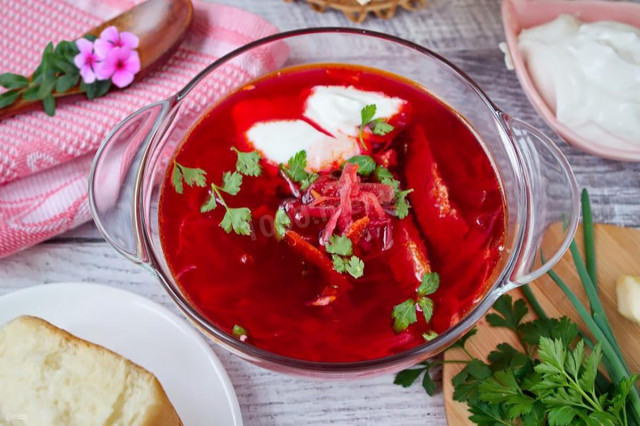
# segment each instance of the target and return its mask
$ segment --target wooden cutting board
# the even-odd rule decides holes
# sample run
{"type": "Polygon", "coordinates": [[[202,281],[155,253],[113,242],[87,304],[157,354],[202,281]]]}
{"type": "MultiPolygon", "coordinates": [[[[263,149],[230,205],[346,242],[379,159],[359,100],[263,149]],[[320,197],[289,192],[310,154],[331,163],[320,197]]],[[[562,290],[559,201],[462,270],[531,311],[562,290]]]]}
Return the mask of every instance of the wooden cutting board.
{"type": "MultiPolygon", "coordinates": [[[[618,275],[640,275],[640,231],[608,225],[595,225],[595,239],[597,268],[600,297],[617,339],[622,348],[623,354],[632,372],[640,372],[640,326],[627,320],[618,313],[615,286],[618,275]]],[[[566,315],[577,322],[582,330],[583,325],[572,304],[565,295],[549,277],[545,275],[530,285],[548,316],[555,317],[566,315]]],[[[478,333],[467,342],[466,347],[472,355],[486,361],[486,357],[499,343],[506,342],[518,347],[517,340],[509,330],[490,327],[483,317],[478,323],[478,333]]],[[[443,372],[443,391],[448,424],[454,426],[471,425],[466,405],[453,400],[453,387],[450,380],[465,366],[460,364],[445,364],[443,372]]],[[[553,268],[588,308],[587,299],[571,258],[571,254],[567,252],[557,265],[553,268]]],[[[468,359],[460,349],[453,349],[445,353],[445,360],[461,359],[468,359]]],[[[581,226],[576,237],[582,252],[582,231],[581,226]]],[[[522,298],[522,293],[517,289],[509,293],[515,298],[522,298]]],[[[528,319],[535,318],[530,311],[528,319]]]]}

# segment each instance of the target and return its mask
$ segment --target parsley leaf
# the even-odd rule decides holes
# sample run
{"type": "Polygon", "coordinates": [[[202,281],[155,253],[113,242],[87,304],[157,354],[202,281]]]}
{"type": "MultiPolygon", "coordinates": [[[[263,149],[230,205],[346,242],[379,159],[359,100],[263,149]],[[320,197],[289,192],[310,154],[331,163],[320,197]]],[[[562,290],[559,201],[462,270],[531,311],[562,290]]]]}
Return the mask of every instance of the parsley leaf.
{"type": "Polygon", "coordinates": [[[332,258],[333,266],[335,270],[339,273],[343,273],[346,272],[347,262],[345,259],[340,256],[336,255],[333,255],[332,258]]]}
{"type": "Polygon", "coordinates": [[[232,332],[234,336],[235,337],[240,338],[243,336],[247,336],[248,334],[246,330],[246,329],[239,325],[235,324],[233,327],[232,332]]]}
{"type": "Polygon", "coordinates": [[[374,174],[379,183],[385,183],[394,180],[394,177],[392,173],[386,168],[380,165],[378,165],[375,170],[374,174]]]}
{"type": "Polygon", "coordinates": [[[242,175],[238,172],[228,172],[228,171],[223,174],[223,185],[221,190],[231,195],[236,195],[239,193],[242,183],[243,179],[242,175]]]}
{"type": "Polygon", "coordinates": [[[406,330],[409,326],[417,321],[415,302],[413,299],[408,299],[394,307],[392,313],[392,317],[394,321],[393,326],[395,332],[398,333],[406,330]]]}
{"type": "Polygon", "coordinates": [[[259,163],[261,158],[261,154],[257,151],[249,152],[242,152],[234,147],[232,148],[237,154],[236,170],[242,174],[248,176],[260,176],[262,172],[262,169],[259,163]]]}
{"type": "Polygon", "coordinates": [[[497,313],[492,313],[487,315],[486,318],[490,325],[494,327],[505,327],[517,332],[523,318],[528,313],[528,309],[524,299],[519,299],[513,304],[511,295],[504,295],[497,300],[493,307],[497,313]]]}
{"type": "Polygon", "coordinates": [[[429,323],[433,315],[433,300],[427,297],[421,297],[417,299],[417,303],[420,308],[421,309],[426,322],[429,323]]]}
{"type": "Polygon", "coordinates": [[[281,206],[276,212],[274,222],[276,239],[280,240],[283,238],[287,230],[291,225],[291,221],[289,217],[281,206]]]}
{"type": "Polygon", "coordinates": [[[351,256],[349,261],[345,267],[346,271],[353,277],[357,279],[363,276],[364,272],[364,267],[365,267],[364,263],[361,259],[356,256],[351,256]]]}
{"type": "Polygon", "coordinates": [[[281,165],[281,170],[294,181],[301,184],[301,189],[304,190],[308,188],[318,177],[317,173],[310,174],[305,170],[307,166],[307,156],[306,151],[303,150],[298,152],[288,160],[286,167],[281,165]]]}
{"type": "Polygon", "coordinates": [[[224,217],[220,224],[220,225],[228,234],[232,230],[237,234],[246,236],[251,234],[251,212],[247,207],[235,208],[230,208],[228,206],[224,217]]]}
{"type": "Polygon", "coordinates": [[[432,294],[436,292],[438,288],[440,283],[440,279],[439,274],[435,273],[425,273],[422,278],[421,283],[417,290],[418,296],[427,296],[432,294]]]}
{"type": "Polygon", "coordinates": [[[406,199],[407,195],[413,191],[413,189],[402,191],[396,191],[396,199],[397,199],[395,208],[396,214],[399,219],[403,219],[408,216],[410,206],[406,199]]]}
{"type": "Polygon", "coordinates": [[[355,156],[348,159],[347,162],[354,164],[358,164],[358,169],[357,173],[362,176],[368,176],[373,173],[376,167],[375,162],[372,157],[365,155],[358,155],[360,156],[355,156]]]}
{"type": "Polygon", "coordinates": [[[384,120],[380,119],[376,120],[375,121],[374,127],[372,132],[376,135],[383,136],[389,133],[395,129],[395,127],[384,120]]]}
{"type": "Polygon", "coordinates": [[[216,197],[216,191],[213,184],[212,183],[212,188],[209,197],[206,202],[202,205],[200,210],[202,214],[213,210],[217,207],[218,203],[216,197]]]}
{"type": "Polygon", "coordinates": [[[351,240],[345,236],[332,235],[329,242],[325,244],[325,248],[328,253],[332,254],[336,254],[342,256],[351,256],[353,252],[353,248],[351,240]]]}
{"type": "Polygon", "coordinates": [[[364,141],[364,128],[372,121],[375,116],[377,108],[375,104],[369,104],[362,108],[361,113],[361,122],[359,130],[359,141],[363,149],[366,150],[368,149],[364,141]]]}
{"type": "Polygon", "coordinates": [[[206,186],[206,173],[203,169],[186,167],[174,161],[174,167],[172,173],[172,184],[178,194],[182,194],[184,189],[183,182],[190,186],[195,186],[202,187],[206,186]]]}
{"type": "Polygon", "coordinates": [[[431,330],[431,331],[422,334],[423,339],[426,341],[430,341],[438,337],[438,333],[434,332],[436,331],[431,330]]]}
{"type": "Polygon", "coordinates": [[[402,371],[397,374],[394,380],[394,384],[396,384],[406,388],[412,385],[418,378],[426,369],[424,366],[419,368],[407,369],[402,371]]]}

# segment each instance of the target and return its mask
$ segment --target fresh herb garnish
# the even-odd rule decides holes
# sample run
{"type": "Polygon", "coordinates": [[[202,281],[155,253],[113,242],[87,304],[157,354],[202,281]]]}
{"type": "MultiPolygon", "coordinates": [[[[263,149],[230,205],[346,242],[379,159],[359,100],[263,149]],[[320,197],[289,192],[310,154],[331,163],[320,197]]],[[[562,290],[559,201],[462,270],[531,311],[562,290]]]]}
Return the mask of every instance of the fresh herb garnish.
{"type": "Polygon", "coordinates": [[[274,222],[275,229],[275,233],[277,240],[282,240],[287,230],[291,225],[291,221],[289,217],[281,206],[276,212],[274,222]]]}
{"type": "Polygon", "coordinates": [[[230,208],[225,205],[226,212],[220,225],[228,234],[232,230],[237,234],[247,236],[251,234],[251,222],[252,218],[250,209],[245,207],[237,208],[230,208]]]}
{"type": "Polygon", "coordinates": [[[251,210],[245,207],[237,208],[232,208],[228,206],[222,194],[223,192],[233,196],[239,193],[242,183],[242,175],[237,172],[225,172],[223,175],[223,185],[221,186],[211,183],[211,189],[209,197],[205,203],[201,206],[201,212],[205,213],[217,208],[218,204],[222,205],[226,211],[222,221],[221,220],[220,225],[228,234],[232,231],[239,235],[251,235],[251,210]]]}
{"type": "Polygon", "coordinates": [[[348,273],[356,279],[362,277],[364,272],[364,262],[359,258],[353,254],[353,246],[351,240],[345,236],[332,235],[328,243],[325,244],[325,248],[328,253],[333,255],[332,258],[334,269],[340,273],[348,273]]]}
{"type": "Polygon", "coordinates": [[[204,187],[206,186],[206,173],[203,169],[186,167],[174,161],[171,181],[175,190],[178,194],[182,194],[184,189],[184,183],[191,187],[193,186],[204,187]]]}
{"type": "Polygon", "coordinates": [[[236,170],[240,173],[247,176],[252,176],[256,177],[261,175],[262,169],[259,163],[261,159],[261,155],[258,151],[248,152],[241,152],[236,147],[231,148],[235,151],[237,155],[236,170]]]}
{"type": "Polygon", "coordinates": [[[280,169],[290,178],[294,181],[301,184],[301,189],[304,190],[308,188],[317,178],[318,174],[314,173],[310,174],[305,170],[307,166],[307,152],[303,150],[298,152],[288,160],[287,166],[280,165],[280,169]]]}
{"type": "MultiPolygon", "coordinates": [[[[558,319],[548,317],[527,285],[522,288],[523,294],[539,318],[532,321],[523,321],[529,310],[524,300],[515,301],[508,295],[502,296],[494,306],[494,311],[486,317],[491,326],[509,329],[517,336],[519,343],[517,348],[507,343],[501,343],[487,358],[487,363],[473,357],[465,347],[467,340],[477,332],[472,330],[452,346],[461,349],[471,359],[421,363],[418,367],[399,373],[395,382],[405,387],[411,385],[424,373],[427,377],[431,366],[447,362],[467,364],[453,379],[454,399],[467,404],[471,413],[470,420],[479,425],[571,425],[615,425],[640,424],[640,399],[637,385],[638,376],[630,373],[608,322],[595,288],[595,255],[592,224],[590,220],[583,222],[585,238],[585,256],[591,260],[589,269],[585,266],[574,242],[572,252],[579,275],[586,290],[591,307],[591,314],[555,272],[551,271],[550,275],[574,305],[595,340],[580,332],[576,324],[566,317],[558,319]],[[607,369],[608,378],[598,370],[601,364],[607,369]]],[[[583,191],[583,217],[590,217],[588,195],[583,191]]],[[[425,388],[430,395],[434,392],[425,388]]]]}
{"type": "Polygon", "coordinates": [[[393,174],[385,167],[378,165],[374,171],[374,175],[380,183],[391,186],[394,190],[396,203],[395,204],[395,211],[398,218],[403,219],[408,216],[410,206],[407,200],[407,197],[414,189],[402,190],[400,188],[400,181],[394,178],[393,174]]]}
{"type": "Polygon", "coordinates": [[[375,135],[383,136],[394,130],[394,127],[382,118],[374,119],[378,107],[374,104],[369,104],[362,108],[361,113],[361,122],[359,130],[359,141],[363,150],[369,150],[364,140],[364,131],[365,127],[369,127],[375,135]]]}
{"type": "Polygon", "coordinates": [[[348,159],[347,162],[358,165],[357,173],[362,176],[368,176],[372,174],[376,168],[376,164],[372,157],[365,155],[358,155],[360,156],[355,156],[348,159]]]}
{"type": "Polygon", "coordinates": [[[436,292],[439,286],[440,281],[438,273],[427,273],[423,275],[420,285],[416,291],[416,297],[408,299],[401,303],[395,306],[392,312],[393,326],[395,332],[399,333],[406,330],[409,326],[417,321],[416,311],[420,308],[425,319],[425,322],[429,323],[433,314],[433,300],[429,296],[436,292]]]}
{"type": "Polygon", "coordinates": [[[245,341],[248,335],[246,329],[239,325],[235,324],[233,327],[232,332],[233,336],[239,339],[245,341]]]}
{"type": "Polygon", "coordinates": [[[342,256],[350,256],[353,252],[353,248],[351,240],[345,236],[332,235],[329,242],[325,246],[326,251],[331,254],[336,254],[342,256]]]}

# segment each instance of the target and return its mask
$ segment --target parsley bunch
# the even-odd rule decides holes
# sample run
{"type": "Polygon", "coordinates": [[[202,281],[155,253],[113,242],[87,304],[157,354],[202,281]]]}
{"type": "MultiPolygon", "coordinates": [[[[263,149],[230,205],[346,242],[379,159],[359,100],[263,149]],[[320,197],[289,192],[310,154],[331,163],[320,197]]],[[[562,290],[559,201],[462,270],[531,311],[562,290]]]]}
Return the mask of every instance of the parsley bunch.
{"type": "MultiPolygon", "coordinates": [[[[233,232],[239,235],[251,235],[251,210],[246,207],[235,208],[229,207],[224,198],[223,193],[233,196],[239,194],[243,181],[243,176],[260,176],[262,172],[259,162],[261,158],[259,152],[255,151],[245,153],[233,148],[237,155],[236,170],[223,172],[222,186],[211,182],[208,200],[201,206],[200,212],[204,213],[214,210],[221,204],[225,209],[225,214],[219,225],[228,233],[233,232]]],[[[171,181],[176,192],[181,195],[184,190],[184,185],[202,187],[206,187],[206,173],[203,169],[186,167],[175,161],[171,181]]]]}
{"type": "MultiPolygon", "coordinates": [[[[572,302],[593,336],[594,341],[579,331],[578,326],[568,318],[548,318],[528,286],[522,288],[525,297],[539,318],[534,321],[522,322],[529,310],[525,301],[521,299],[514,302],[510,295],[503,295],[494,306],[494,312],[486,316],[489,326],[509,329],[518,337],[518,348],[504,342],[488,355],[486,363],[472,356],[465,348],[466,341],[475,334],[475,328],[452,346],[461,348],[470,360],[424,362],[417,367],[397,374],[395,383],[409,387],[422,373],[427,377],[432,367],[446,362],[465,363],[464,369],[453,378],[454,399],[466,403],[471,414],[470,420],[481,426],[498,425],[640,425],[640,400],[637,387],[638,375],[630,373],[597,294],[595,254],[589,195],[584,190],[582,197],[586,266],[580,256],[575,240],[571,248],[572,256],[591,306],[590,313],[557,274],[550,272],[551,277],[572,302]],[[601,364],[606,369],[609,379],[599,371],[601,364]]],[[[434,388],[430,378],[423,377],[423,386],[431,396],[434,388]]]]}

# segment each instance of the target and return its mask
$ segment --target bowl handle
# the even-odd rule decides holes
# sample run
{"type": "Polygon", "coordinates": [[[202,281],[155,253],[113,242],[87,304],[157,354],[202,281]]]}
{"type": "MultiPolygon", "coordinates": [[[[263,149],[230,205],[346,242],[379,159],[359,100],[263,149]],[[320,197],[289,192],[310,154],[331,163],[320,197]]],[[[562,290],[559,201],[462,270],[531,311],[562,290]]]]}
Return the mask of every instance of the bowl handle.
{"type": "Polygon", "coordinates": [[[575,234],[580,216],[579,190],[575,177],[567,160],[561,151],[552,140],[539,130],[525,122],[504,114],[502,116],[511,139],[517,146],[525,183],[523,193],[526,209],[524,231],[517,260],[509,282],[506,286],[505,291],[532,281],[549,271],[561,258],[568,248],[575,234]],[[544,242],[545,252],[541,253],[544,242]]]}
{"type": "Polygon", "coordinates": [[[130,115],[109,133],[98,150],[93,162],[89,178],[89,201],[93,218],[97,227],[108,243],[124,256],[136,263],[148,263],[149,258],[142,234],[142,217],[138,204],[140,197],[142,171],[149,147],[171,106],[171,100],[164,100],[145,107],[130,115]]]}

